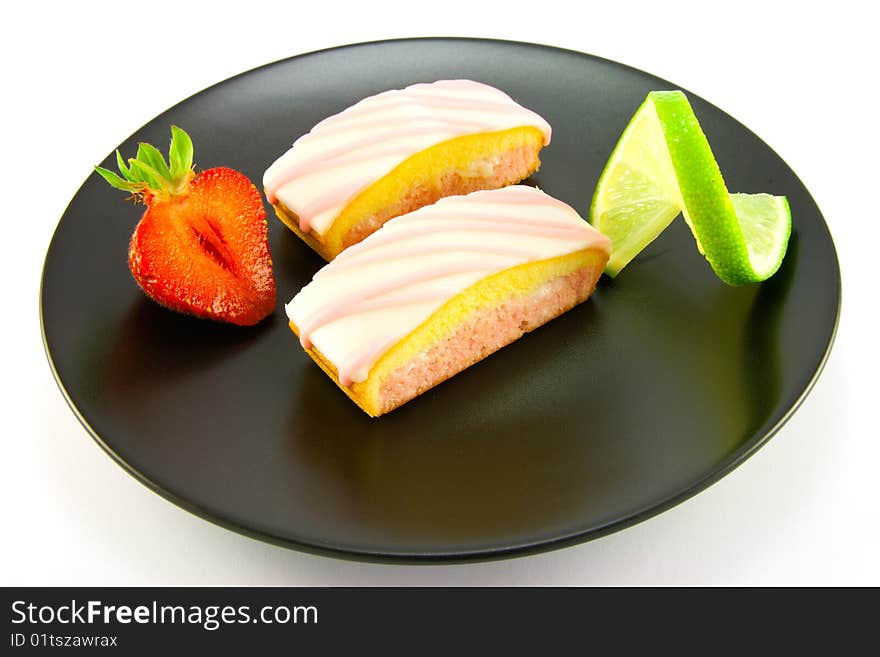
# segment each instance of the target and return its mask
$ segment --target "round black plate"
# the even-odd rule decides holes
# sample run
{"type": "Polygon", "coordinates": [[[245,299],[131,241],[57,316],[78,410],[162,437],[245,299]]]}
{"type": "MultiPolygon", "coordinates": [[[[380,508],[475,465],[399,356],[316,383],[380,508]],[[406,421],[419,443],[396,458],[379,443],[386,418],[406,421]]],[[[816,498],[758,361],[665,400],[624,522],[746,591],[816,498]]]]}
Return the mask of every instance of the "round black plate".
{"type": "MultiPolygon", "coordinates": [[[[731,191],[787,194],[795,223],[789,251],[779,273],[764,284],[731,289],[716,279],[680,218],[615,280],[603,277],[591,300],[380,420],[368,419],[304,354],[286,324],[283,306],[323,263],[316,255],[270,215],[270,239],[279,289],[279,307],[261,326],[245,329],[197,320],[165,310],[141,295],[126,266],[127,241],[142,211],[95,175],[89,176],[64,213],[46,257],[42,286],[42,323],[49,360],[71,406],[97,442],[136,478],[180,506],[229,528],[279,544],[365,559],[471,559],[508,555],[587,540],[645,519],[700,491],[740,463],[772,435],[802,400],[824,363],[835,332],[840,300],[839,266],[827,227],[807,190],[783,161],[749,130],[707,102],[689,94],[731,191]]],[[[370,94],[420,81],[463,76],[495,85],[547,118],[554,129],[553,142],[542,154],[543,166],[530,181],[586,214],[599,173],[628,120],[650,90],[677,87],[646,73],[584,54],[531,44],[465,39],[419,39],[360,44],[304,55],[250,71],[203,91],[165,112],[119,145],[123,155],[133,155],[138,141],[167,145],[171,123],[185,128],[194,140],[199,167],[232,166],[259,184],[266,167],[314,123],[370,94]]]]}

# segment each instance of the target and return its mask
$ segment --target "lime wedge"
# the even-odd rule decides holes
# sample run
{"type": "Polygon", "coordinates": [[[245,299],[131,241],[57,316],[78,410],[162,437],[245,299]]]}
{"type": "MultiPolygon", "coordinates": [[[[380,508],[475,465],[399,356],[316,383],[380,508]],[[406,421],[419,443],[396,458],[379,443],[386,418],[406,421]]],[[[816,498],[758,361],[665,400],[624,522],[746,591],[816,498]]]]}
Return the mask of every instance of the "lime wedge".
{"type": "Polygon", "coordinates": [[[738,285],[765,280],[777,271],[785,254],[791,229],[790,209],[785,197],[762,194],[729,194],[708,142],[684,93],[680,91],[650,92],[626,127],[601,176],[591,205],[590,222],[612,240],[612,253],[605,272],[614,277],[681,213],[693,232],[697,245],[721,280],[730,285],[738,285]]]}

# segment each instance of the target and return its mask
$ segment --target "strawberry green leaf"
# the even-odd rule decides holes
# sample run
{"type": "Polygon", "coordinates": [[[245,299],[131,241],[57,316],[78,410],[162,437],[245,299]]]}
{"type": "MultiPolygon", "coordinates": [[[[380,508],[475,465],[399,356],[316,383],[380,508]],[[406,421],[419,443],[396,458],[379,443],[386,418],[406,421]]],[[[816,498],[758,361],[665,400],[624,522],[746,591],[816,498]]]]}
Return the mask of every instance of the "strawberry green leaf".
{"type": "MultiPolygon", "coordinates": [[[[117,165],[122,175],[126,180],[130,180],[130,171],[125,162],[121,154],[117,148],[116,153],[117,165]]],[[[105,168],[104,171],[108,171],[105,168]]]]}
{"type": "Polygon", "coordinates": [[[171,175],[172,179],[178,179],[186,175],[192,167],[193,157],[193,145],[191,139],[187,133],[177,126],[171,125],[172,138],[169,153],[169,160],[171,167],[171,175]]]}
{"type": "Polygon", "coordinates": [[[177,196],[186,194],[191,180],[195,175],[192,168],[193,146],[190,137],[181,129],[176,126],[171,127],[172,136],[168,162],[157,148],[147,143],[140,142],[136,156],[128,159],[127,164],[120,152],[116,150],[116,160],[121,176],[100,167],[95,167],[99,174],[113,187],[142,194],[146,198],[177,196]]]}
{"type": "Polygon", "coordinates": [[[116,174],[102,167],[96,166],[95,168],[96,172],[102,176],[109,184],[115,188],[126,191],[135,192],[143,188],[143,183],[129,181],[121,178],[116,174]]]}
{"type": "Polygon", "coordinates": [[[133,158],[129,160],[132,177],[145,183],[151,190],[161,190],[165,188],[162,183],[162,179],[159,173],[149,165],[137,159],[133,158]]]}
{"type": "Polygon", "coordinates": [[[163,156],[155,147],[147,143],[140,143],[139,145],[136,159],[141,162],[151,167],[160,177],[170,181],[172,176],[163,156]]]}

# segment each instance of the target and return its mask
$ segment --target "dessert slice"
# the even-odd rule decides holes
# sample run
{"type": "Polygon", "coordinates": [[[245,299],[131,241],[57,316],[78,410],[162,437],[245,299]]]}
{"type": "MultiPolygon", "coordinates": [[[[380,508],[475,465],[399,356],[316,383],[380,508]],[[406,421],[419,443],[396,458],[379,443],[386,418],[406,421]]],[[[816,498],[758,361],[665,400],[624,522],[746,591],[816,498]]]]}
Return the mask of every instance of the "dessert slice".
{"type": "Polygon", "coordinates": [[[291,327],[310,356],[368,414],[376,417],[397,407],[589,298],[609,257],[610,241],[588,224],[570,206],[532,187],[513,186],[502,189],[454,196],[387,222],[381,229],[324,266],[286,307],[291,327]]]}
{"type": "Polygon", "coordinates": [[[540,167],[539,150],[550,142],[551,126],[535,112],[522,107],[497,88],[469,80],[443,80],[380,93],[318,123],[309,133],[297,139],[292,148],[269,167],[263,179],[265,193],[280,219],[329,262],[347,247],[364,239],[389,219],[430,204],[446,196],[502,187],[523,180],[540,167]]]}

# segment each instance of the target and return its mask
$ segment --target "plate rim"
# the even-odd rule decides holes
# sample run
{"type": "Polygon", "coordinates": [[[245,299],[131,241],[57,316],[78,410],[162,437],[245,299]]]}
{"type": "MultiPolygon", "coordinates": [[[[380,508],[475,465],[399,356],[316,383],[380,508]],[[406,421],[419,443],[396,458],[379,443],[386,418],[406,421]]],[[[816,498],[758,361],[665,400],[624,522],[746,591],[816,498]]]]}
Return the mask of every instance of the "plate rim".
{"type": "Polygon", "coordinates": [[[371,563],[400,564],[440,564],[486,562],[541,553],[585,543],[636,525],[660,514],[695,496],[719,481],[746,461],[775,436],[797,411],[814,388],[830,356],[839,328],[843,294],[840,261],[830,228],[811,193],[788,163],[762,139],[734,117],[704,98],[647,71],[611,59],[565,47],[518,40],[459,36],[425,36],[393,38],[337,45],[286,57],[245,70],[194,92],[161,112],[130,134],[122,143],[194,97],[246,75],[296,60],[344,49],[408,42],[463,42],[499,44],[560,52],[612,65],[673,85],[707,104],[754,137],[786,166],[815,206],[833,255],[837,301],[834,322],[818,363],[796,399],[777,421],[761,433],[757,432],[702,476],[676,492],[642,507],[621,518],[610,520],[600,525],[553,538],[534,540],[508,546],[456,551],[393,552],[351,548],[305,540],[298,540],[251,528],[210,511],[162,486],[127,462],[92,427],[76,406],[67,390],[57,369],[48,344],[44,313],[44,281],[47,265],[64,217],[89,180],[85,179],[67,204],[53,231],[44,257],[39,286],[39,321],[43,348],[54,379],[65,401],[81,425],[100,448],[133,479],[165,500],[196,517],[243,536],[281,547],[315,555],[371,563]]]}

